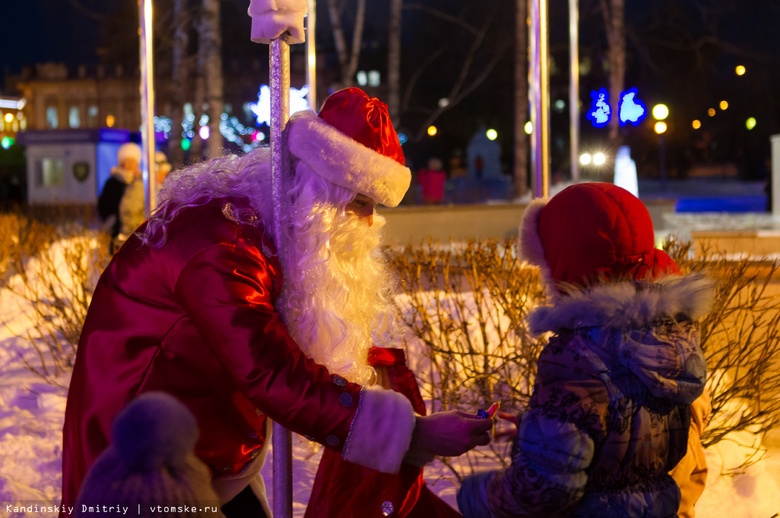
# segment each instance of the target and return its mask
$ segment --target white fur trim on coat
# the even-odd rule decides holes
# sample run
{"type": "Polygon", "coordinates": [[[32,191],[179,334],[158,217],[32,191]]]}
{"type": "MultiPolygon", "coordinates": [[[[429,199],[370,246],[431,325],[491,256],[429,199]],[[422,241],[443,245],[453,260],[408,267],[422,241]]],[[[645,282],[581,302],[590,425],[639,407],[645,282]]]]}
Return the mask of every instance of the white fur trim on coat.
{"type": "Polygon", "coordinates": [[[554,300],[557,296],[556,284],[546,260],[545,255],[545,251],[538,232],[539,219],[543,208],[548,204],[550,198],[538,198],[531,201],[524,211],[519,230],[519,235],[518,256],[530,264],[539,267],[542,282],[546,289],[549,296],[554,300]]]}
{"type": "Polygon", "coordinates": [[[620,328],[639,327],[650,324],[665,316],[672,317],[683,314],[693,320],[697,320],[704,316],[711,308],[715,298],[715,282],[701,274],[695,274],[684,276],[669,276],[650,283],[642,283],[622,282],[599,285],[583,290],[576,290],[558,299],[554,305],[538,307],[528,314],[529,330],[536,335],[549,331],[555,331],[565,328],[575,328],[595,326],[620,328]]]}
{"type": "Polygon", "coordinates": [[[369,197],[378,203],[390,207],[395,207],[400,203],[411,183],[411,170],[392,159],[365,146],[342,133],[310,111],[303,111],[293,114],[287,126],[288,149],[293,156],[301,160],[297,167],[305,174],[306,167],[333,183],[369,197]]]}
{"type": "Polygon", "coordinates": [[[287,32],[289,36],[287,41],[291,44],[301,43],[305,42],[304,18],[306,14],[306,0],[250,0],[248,12],[251,18],[251,41],[268,44],[272,40],[287,32]]]}
{"type": "Polygon", "coordinates": [[[359,464],[384,473],[398,473],[404,457],[410,446],[415,423],[415,417],[411,404],[407,398],[399,393],[377,387],[364,388],[361,392],[358,410],[352,423],[348,437],[343,449],[342,456],[347,461],[359,464]]]}

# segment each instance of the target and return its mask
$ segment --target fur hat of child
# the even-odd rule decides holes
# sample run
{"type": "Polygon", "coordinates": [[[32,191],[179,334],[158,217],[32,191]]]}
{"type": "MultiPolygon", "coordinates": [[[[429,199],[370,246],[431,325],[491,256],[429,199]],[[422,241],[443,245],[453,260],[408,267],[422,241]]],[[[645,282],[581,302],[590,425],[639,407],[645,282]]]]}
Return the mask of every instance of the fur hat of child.
{"type": "Polygon", "coordinates": [[[122,516],[128,513],[134,516],[205,517],[221,516],[219,500],[211,485],[209,469],[193,453],[198,434],[197,423],[191,412],[173,396],[160,392],[149,392],[139,396],[129,403],[114,421],[112,429],[112,442],[91,467],[82,485],[77,503],[77,515],[92,516],[96,509],[102,517],[122,516]]]}
{"type": "Polygon", "coordinates": [[[571,185],[552,197],[533,200],[526,209],[519,230],[520,237],[519,256],[528,262],[540,267],[541,275],[550,295],[554,296],[572,287],[582,288],[599,282],[631,279],[648,281],[672,274],[679,274],[679,267],[666,253],[655,247],[655,237],[651,216],[642,202],[627,190],[610,183],[591,182],[571,185]]]}
{"type": "Polygon", "coordinates": [[[140,164],[142,155],[142,151],[139,145],[131,142],[128,142],[121,145],[117,153],[117,159],[120,164],[127,159],[132,159],[140,164]]]}
{"type": "Polygon", "coordinates": [[[411,183],[411,171],[405,165],[405,160],[399,139],[390,119],[387,105],[378,99],[370,97],[360,89],[352,87],[337,91],[326,99],[318,115],[310,111],[297,112],[291,117],[287,127],[289,151],[298,161],[295,174],[315,173],[333,183],[369,197],[378,203],[391,207],[397,206],[402,200],[411,183]]]}

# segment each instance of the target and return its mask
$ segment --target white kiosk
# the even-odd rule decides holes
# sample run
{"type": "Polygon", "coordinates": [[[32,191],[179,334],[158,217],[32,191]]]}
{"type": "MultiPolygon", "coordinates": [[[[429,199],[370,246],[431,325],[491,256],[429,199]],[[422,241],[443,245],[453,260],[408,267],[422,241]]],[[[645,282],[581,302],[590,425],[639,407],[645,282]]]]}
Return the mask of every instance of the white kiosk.
{"type": "Polygon", "coordinates": [[[101,128],[101,129],[67,130],[38,130],[19,133],[19,143],[26,146],[27,170],[27,201],[29,205],[94,205],[105,182],[109,178],[111,168],[116,165],[118,147],[129,141],[138,141],[138,134],[122,129],[101,128]]]}

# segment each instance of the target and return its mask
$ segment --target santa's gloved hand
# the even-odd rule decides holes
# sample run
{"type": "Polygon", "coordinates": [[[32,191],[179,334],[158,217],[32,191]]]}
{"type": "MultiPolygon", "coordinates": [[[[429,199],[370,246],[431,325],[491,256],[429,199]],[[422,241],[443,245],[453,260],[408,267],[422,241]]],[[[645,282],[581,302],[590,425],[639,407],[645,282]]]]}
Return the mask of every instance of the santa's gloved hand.
{"type": "Polygon", "coordinates": [[[457,500],[459,509],[465,518],[489,518],[492,516],[487,501],[487,486],[490,481],[497,472],[491,471],[465,477],[457,494],[457,500]]]}
{"type": "Polygon", "coordinates": [[[289,34],[288,43],[301,43],[305,41],[304,18],[306,14],[306,0],[250,0],[248,13],[252,19],[251,30],[251,41],[261,43],[270,43],[270,41],[279,37],[286,32],[289,34]]]}

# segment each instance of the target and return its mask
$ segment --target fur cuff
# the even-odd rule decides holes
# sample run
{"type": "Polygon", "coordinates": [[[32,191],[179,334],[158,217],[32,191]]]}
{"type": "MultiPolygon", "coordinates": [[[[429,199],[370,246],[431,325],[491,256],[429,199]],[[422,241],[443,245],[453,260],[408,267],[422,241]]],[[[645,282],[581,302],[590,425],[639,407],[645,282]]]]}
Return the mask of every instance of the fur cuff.
{"type": "Polygon", "coordinates": [[[311,111],[302,111],[294,114],[287,125],[289,149],[292,155],[301,160],[314,172],[333,183],[369,197],[378,203],[390,207],[399,205],[411,183],[411,173],[409,169],[394,160],[371,149],[345,135],[321,119],[311,111]]]}
{"type": "Polygon", "coordinates": [[[348,437],[343,449],[342,456],[347,461],[359,464],[384,473],[397,473],[400,469],[403,458],[409,448],[415,423],[415,417],[411,404],[407,398],[400,393],[375,387],[362,389],[358,410],[352,423],[348,437]]]}

